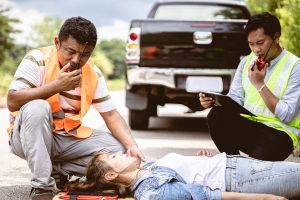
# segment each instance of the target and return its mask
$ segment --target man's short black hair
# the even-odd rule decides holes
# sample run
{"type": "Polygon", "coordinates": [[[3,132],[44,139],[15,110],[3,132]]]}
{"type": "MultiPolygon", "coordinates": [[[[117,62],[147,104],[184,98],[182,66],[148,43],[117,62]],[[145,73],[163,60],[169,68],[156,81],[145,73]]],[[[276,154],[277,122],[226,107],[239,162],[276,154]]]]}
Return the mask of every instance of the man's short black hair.
{"type": "Polygon", "coordinates": [[[277,31],[280,35],[281,33],[281,26],[279,20],[274,16],[267,12],[263,12],[263,13],[256,14],[251,16],[246,25],[245,30],[247,36],[248,36],[250,32],[256,30],[260,28],[262,28],[264,29],[264,33],[270,36],[274,39],[275,34],[277,31]]]}
{"type": "Polygon", "coordinates": [[[60,41],[65,41],[71,36],[75,39],[81,44],[89,43],[87,44],[92,46],[95,47],[97,40],[97,32],[95,27],[93,23],[90,21],[84,18],[79,16],[80,17],[73,17],[66,20],[62,26],[59,32],[58,36],[60,41]]]}

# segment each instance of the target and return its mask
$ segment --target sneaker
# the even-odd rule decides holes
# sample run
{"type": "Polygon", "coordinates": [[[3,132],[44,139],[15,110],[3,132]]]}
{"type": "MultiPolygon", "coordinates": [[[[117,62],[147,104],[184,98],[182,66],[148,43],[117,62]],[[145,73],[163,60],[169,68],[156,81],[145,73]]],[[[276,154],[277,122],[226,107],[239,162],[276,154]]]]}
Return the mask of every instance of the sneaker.
{"type": "Polygon", "coordinates": [[[69,179],[67,175],[64,175],[56,171],[53,171],[51,175],[55,180],[57,189],[60,189],[58,190],[63,191],[64,187],[68,182],[69,184],[69,179]]]}
{"type": "Polygon", "coordinates": [[[38,188],[32,188],[30,194],[30,200],[52,200],[54,196],[53,192],[50,190],[46,190],[38,188]]]}

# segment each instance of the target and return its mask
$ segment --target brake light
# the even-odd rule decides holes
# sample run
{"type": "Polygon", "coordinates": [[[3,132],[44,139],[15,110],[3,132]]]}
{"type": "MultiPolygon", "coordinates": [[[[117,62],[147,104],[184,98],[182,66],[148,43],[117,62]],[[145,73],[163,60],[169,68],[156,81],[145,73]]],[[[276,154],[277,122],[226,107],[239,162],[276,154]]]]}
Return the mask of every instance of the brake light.
{"type": "Polygon", "coordinates": [[[129,33],[126,46],[126,59],[127,63],[135,64],[139,63],[140,59],[140,40],[141,28],[131,28],[129,32],[129,33]]]}
{"type": "Polygon", "coordinates": [[[130,33],[130,36],[129,36],[132,41],[135,41],[138,37],[139,36],[135,33],[130,33]]]}

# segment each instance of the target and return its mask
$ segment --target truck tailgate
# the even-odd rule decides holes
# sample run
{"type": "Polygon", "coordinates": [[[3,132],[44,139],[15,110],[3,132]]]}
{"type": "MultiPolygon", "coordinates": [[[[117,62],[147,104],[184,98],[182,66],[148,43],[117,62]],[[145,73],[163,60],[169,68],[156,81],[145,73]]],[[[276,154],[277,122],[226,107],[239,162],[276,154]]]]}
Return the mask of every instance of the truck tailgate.
{"type": "Polygon", "coordinates": [[[141,33],[140,50],[140,66],[147,67],[157,67],[192,68],[229,69],[236,68],[240,60],[240,55],[246,55],[250,52],[244,31],[244,27],[246,20],[199,21],[191,21],[153,20],[132,20],[132,26],[140,26],[142,31],[141,33]],[[203,35],[210,35],[211,39],[207,38],[207,41],[197,43],[197,37],[203,35]]]}

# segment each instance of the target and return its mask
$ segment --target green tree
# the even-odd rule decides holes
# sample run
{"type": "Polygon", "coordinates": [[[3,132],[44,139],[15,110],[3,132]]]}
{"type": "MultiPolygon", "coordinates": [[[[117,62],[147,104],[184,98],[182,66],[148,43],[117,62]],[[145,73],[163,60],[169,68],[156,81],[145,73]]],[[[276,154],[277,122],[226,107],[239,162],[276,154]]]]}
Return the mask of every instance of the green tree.
{"type": "Polygon", "coordinates": [[[12,49],[6,52],[5,53],[5,58],[1,66],[0,71],[0,108],[2,104],[3,104],[1,96],[2,96],[6,95],[8,88],[13,78],[13,75],[18,66],[21,61],[27,50],[27,47],[25,46],[21,46],[17,44],[15,44],[12,48],[12,49]]]}
{"type": "Polygon", "coordinates": [[[14,46],[13,37],[12,39],[12,34],[18,32],[16,29],[14,29],[12,24],[18,22],[18,20],[16,19],[11,18],[7,16],[8,9],[3,8],[0,6],[0,48],[0,64],[4,62],[6,56],[8,51],[10,51],[14,46]]]}
{"type": "Polygon", "coordinates": [[[252,14],[254,14],[267,11],[271,13],[276,15],[276,9],[281,6],[282,0],[248,0],[246,1],[248,6],[251,11],[252,14]]]}
{"type": "Polygon", "coordinates": [[[300,0],[283,0],[282,2],[283,6],[277,9],[276,12],[279,17],[282,27],[282,34],[283,36],[281,41],[285,48],[297,55],[299,58],[300,56],[300,43],[299,45],[300,37],[300,11],[299,13],[300,7],[300,0]]]}
{"type": "Polygon", "coordinates": [[[247,4],[252,14],[263,12],[269,12],[274,15],[277,16],[281,24],[282,28],[281,44],[290,51],[299,57],[300,57],[300,47],[299,43],[300,39],[300,11],[299,13],[300,7],[300,0],[246,0],[247,4]]]}
{"type": "Polygon", "coordinates": [[[124,71],[126,66],[125,57],[125,43],[123,40],[119,39],[113,39],[109,40],[105,40],[101,41],[97,48],[100,48],[102,52],[104,52],[107,57],[111,62],[113,65],[113,70],[109,77],[113,79],[116,78],[122,78],[124,75],[124,71]]]}
{"type": "Polygon", "coordinates": [[[19,48],[14,44],[14,43],[12,35],[14,33],[20,32],[19,31],[13,28],[13,24],[19,22],[19,20],[12,18],[8,17],[7,14],[9,11],[9,9],[6,9],[0,6],[0,61],[0,66],[1,64],[0,73],[0,105],[1,107],[3,103],[5,98],[4,97],[7,91],[9,84],[12,79],[12,75],[14,72],[17,66],[17,53],[15,50],[19,48]]]}
{"type": "Polygon", "coordinates": [[[47,46],[52,45],[55,36],[58,35],[59,30],[63,23],[63,21],[61,18],[57,17],[45,17],[41,22],[32,26],[32,28],[33,30],[29,40],[33,45],[34,47],[47,46]]]}
{"type": "Polygon", "coordinates": [[[95,49],[95,50],[92,57],[95,63],[100,69],[103,75],[104,75],[106,79],[110,73],[111,74],[113,70],[113,66],[111,62],[104,53],[100,50],[95,49]]]}

